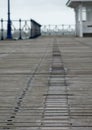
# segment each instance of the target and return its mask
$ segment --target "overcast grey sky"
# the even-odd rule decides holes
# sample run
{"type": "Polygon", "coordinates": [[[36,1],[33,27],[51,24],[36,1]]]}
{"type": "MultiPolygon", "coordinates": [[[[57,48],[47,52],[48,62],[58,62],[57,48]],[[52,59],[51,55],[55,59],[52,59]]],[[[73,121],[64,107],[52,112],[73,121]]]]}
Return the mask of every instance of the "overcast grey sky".
{"type": "MultiPolygon", "coordinates": [[[[28,19],[32,18],[37,21],[41,23],[42,24],[74,24],[75,22],[74,13],[73,9],[71,9],[67,7],[66,6],[66,2],[69,0],[10,0],[11,2],[11,19],[20,19],[18,18],[24,19],[28,19]]],[[[0,19],[2,18],[7,19],[7,1],[9,0],[0,0],[0,19]]]]}

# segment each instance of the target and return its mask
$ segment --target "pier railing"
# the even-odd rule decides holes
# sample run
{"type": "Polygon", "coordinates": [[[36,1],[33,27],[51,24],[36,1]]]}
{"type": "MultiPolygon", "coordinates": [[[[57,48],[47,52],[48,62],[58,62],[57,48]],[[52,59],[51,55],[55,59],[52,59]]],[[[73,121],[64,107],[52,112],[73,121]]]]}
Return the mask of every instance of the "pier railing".
{"type": "Polygon", "coordinates": [[[72,25],[67,25],[63,24],[61,25],[43,25],[41,29],[42,33],[42,35],[54,35],[67,36],[75,36],[76,35],[75,26],[75,25],[70,24],[72,25]]]}
{"type": "MultiPolygon", "coordinates": [[[[67,25],[61,24],[63,25],[42,25],[42,26],[38,23],[35,21],[31,19],[32,20],[24,20],[18,19],[20,20],[12,20],[11,23],[12,39],[27,39],[34,38],[42,34],[44,36],[53,35],[68,36],[73,36],[71,35],[75,36],[75,25],[67,25]]],[[[5,20],[1,19],[0,22],[0,40],[8,39],[7,38],[7,20],[5,20]]]]}
{"type": "MultiPolygon", "coordinates": [[[[41,31],[40,27],[41,29],[41,25],[35,21],[31,19],[32,20],[24,20],[18,19],[20,20],[12,20],[11,23],[11,27],[12,39],[27,39],[34,38],[40,35],[41,35],[41,31]]],[[[7,20],[5,20],[1,19],[0,34],[0,39],[2,40],[7,39],[7,20]]]]}
{"type": "MultiPolygon", "coordinates": [[[[13,20],[11,21],[12,35],[12,39],[21,39],[25,38],[23,39],[30,37],[31,33],[30,35],[31,31],[30,32],[31,28],[31,22],[28,20],[24,20],[18,19],[20,20],[13,20]]],[[[7,20],[5,20],[1,19],[1,23],[0,34],[0,39],[2,40],[7,38],[7,20]]]]}

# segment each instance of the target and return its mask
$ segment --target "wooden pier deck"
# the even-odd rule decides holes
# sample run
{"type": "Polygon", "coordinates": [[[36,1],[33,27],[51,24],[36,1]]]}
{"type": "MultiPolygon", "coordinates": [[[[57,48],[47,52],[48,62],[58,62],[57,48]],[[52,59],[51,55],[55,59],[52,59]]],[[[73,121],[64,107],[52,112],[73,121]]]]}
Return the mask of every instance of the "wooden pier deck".
{"type": "Polygon", "coordinates": [[[77,38],[73,37],[69,38],[69,37],[65,38],[55,36],[57,37],[41,37],[37,39],[28,40],[10,41],[8,40],[4,41],[0,41],[0,130],[92,130],[92,38],[77,38]]]}

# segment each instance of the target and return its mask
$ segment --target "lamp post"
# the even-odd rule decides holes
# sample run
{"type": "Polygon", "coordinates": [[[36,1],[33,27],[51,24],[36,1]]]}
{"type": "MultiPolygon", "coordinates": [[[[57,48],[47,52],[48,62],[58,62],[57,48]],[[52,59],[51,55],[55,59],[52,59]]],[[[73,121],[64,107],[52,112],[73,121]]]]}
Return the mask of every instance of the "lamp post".
{"type": "Polygon", "coordinates": [[[7,39],[12,39],[11,26],[10,11],[10,0],[8,0],[8,14],[7,27],[7,39]]]}

